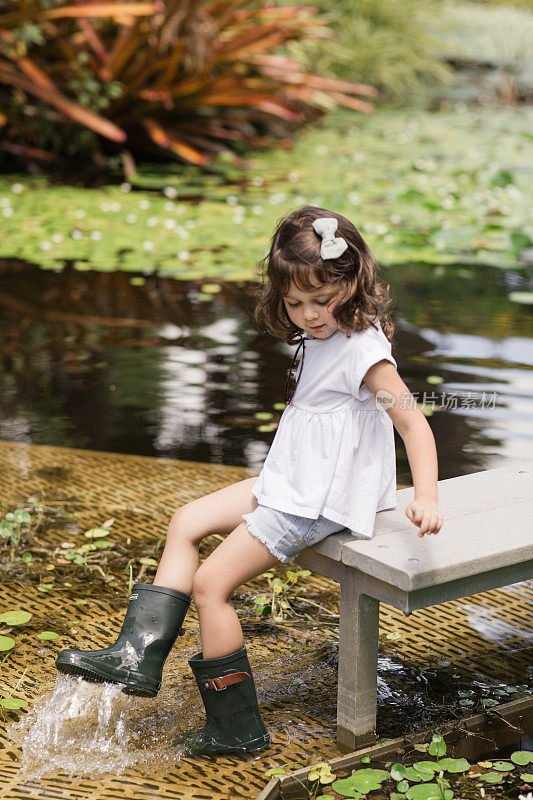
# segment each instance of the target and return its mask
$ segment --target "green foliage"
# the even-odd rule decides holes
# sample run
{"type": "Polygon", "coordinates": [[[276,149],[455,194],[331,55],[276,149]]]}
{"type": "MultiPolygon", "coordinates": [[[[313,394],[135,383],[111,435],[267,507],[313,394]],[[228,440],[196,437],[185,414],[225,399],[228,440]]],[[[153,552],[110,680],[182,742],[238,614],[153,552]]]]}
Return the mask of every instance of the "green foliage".
{"type": "MultiPolygon", "coordinates": [[[[288,571],[284,580],[272,577],[272,570],[268,570],[265,574],[269,584],[269,592],[263,593],[253,598],[256,614],[263,616],[270,616],[275,620],[282,620],[289,616],[296,616],[289,600],[289,596],[297,593],[292,591],[294,586],[300,578],[304,578],[311,574],[309,570],[288,571]]],[[[300,591],[303,587],[298,587],[300,591]]]]}
{"type": "MultiPolygon", "coordinates": [[[[433,734],[431,741],[413,745],[413,750],[406,753],[403,757],[409,764],[387,761],[384,769],[378,768],[357,767],[347,776],[340,777],[337,773],[345,771],[340,766],[335,771],[327,761],[312,765],[306,775],[309,786],[302,784],[308,791],[307,797],[319,799],[316,795],[322,783],[328,783],[338,796],[363,800],[372,792],[380,790],[380,795],[395,800],[452,800],[454,794],[458,797],[464,796],[463,774],[471,785],[471,778],[476,781],[476,792],[482,797],[488,797],[484,785],[506,784],[505,796],[516,796],[510,789],[533,780],[533,774],[520,772],[520,767],[533,761],[533,753],[528,751],[517,751],[512,754],[509,761],[480,761],[472,772],[468,759],[446,757],[436,761],[422,761],[411,763],[415,751],[430,752],[440,756],[446,754],[447,746],[441,734],[433,734]],[[457,787],[451,786],[454,776],[457,783],[457,787]],[[479,773],[479,768],[487,771],[479,773]],[[445,772],[451,777],[444,777],[445,772]]],[[[270,770],[268,774],[284,775],[284,771],[270,770]]],[[[368,763],[372,759],[368,756],[361,758],[361,763],[368,763]]],[[[321,797],[334,799],[332,795],[319,795],[321,797]]]]}
{"type": "Polygon", "coordinates": [[[29,503],[23,507],[15,509],[5,514],[4,518],[0,520],[0,539],[4,540],[3,544],[9,546],[9,560],[13,562],[18,550],[26,546],[31,540],[41,521],[43,509],[42,503],[32,498],[29,503]]]}
{"type": "Polygon", "coordinates": [[[440,13],[440,4],[430,0],[379,0],[316,0],[316,5],[327,15],[334,37],[306,44],[304,48],[299,42],[290,44],[290,52],[306,62],[306,68],[313,64],[325,73],[349,80],[354,76],[381,89],[380,104],[399,105],[418,102],[418,97],[426,84],[445,84],[451,80],[453,72],[436,53],[437,40],[431,32],[431,20],[440,13]]]}
{"type": "MultiPolygon", "coordinates": [[[[290,134],[298,126],[325,113],[323,76],[313,73],[305,74],[295,60],[273,54],[274,49],[294,41],[313,39],[327,22],[316,20],[314,7],[297,5],[291,10],[252,0],[236,4],[231,0],[199,0],[181,5],[178,14],[173,4],[143,3],[79,3],[6,0],[0,13],[0,83],[4,88],[0,125],[4,127],[10,158],[19,157],[30,163],[65,165],[65,157],[76,153],[91,158],[95,167],[109,169],[116,152],[126,178],[135,172],[134,155],[150,152],[203,167],[216,158],[222,149],[229,154],[256,146],[264,146],[290,134]],[[132,20],[124,26],[121,10],[132,20]]],[[[372,112],[372,104],[353,95],[375,96],[376,89],[329,79],[327,89],[331,91],[327,108],[339,105],[372,112]]]]}
{"type": "Polygon", "coordinates": [[[3,236],[2,256],[22,259],[58,271],[71,259],[75,268],[142,273],[156,270],[162,275],[188,279],[212,277],[228,280],[254,280],[254,266],[264,252],[277,218],[306,202],[334,209],[354,221],[381,264],[425,263],[434,265],[454,263],[516,267],[516,252],[524,241],[533,239],[533,227],[529,211],[533,196],[533,184],[524,165],[532,160],[532,109],[524,108],[519,115],[508,109],[431,113],[409,109],[405,111],[381,110],[378,114],[358,117],[344,110],[333,115],[324,129],[307,129],[292,150],[255,154],[248,179],[242,171],[226,180],[226,166],[221,162],[218,173],[207,178],[194,167],[145,165],[134,183],[88,189],[54,184],[39,176],[19,180],[0,176],[0,218],[3,236]],[[501,187],[502,173],[512,174],[513,182],[501,187]],[[192,205],[186,198],[194,194],[204,199],[192,205]],[[174,201],[167,198],[171,190],[179,196],[174,201]]]}

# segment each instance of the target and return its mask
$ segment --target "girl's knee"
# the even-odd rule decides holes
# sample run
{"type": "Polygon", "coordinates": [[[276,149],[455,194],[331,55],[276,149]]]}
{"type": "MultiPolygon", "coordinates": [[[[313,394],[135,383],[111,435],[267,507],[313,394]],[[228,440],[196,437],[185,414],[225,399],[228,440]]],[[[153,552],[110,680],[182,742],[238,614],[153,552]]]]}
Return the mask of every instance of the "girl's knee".
{"type": "Polygon", "coordinates": [[[196,605],[208,602],[219,601],[225,602],[231,595],[213,572],[210,568],[202,564],[196,571],[193,578],[192,595],[196,605]]]}
{"type": "Polygon", "coordinates": [[[197,531],[194,522],[194,513],[193,515],[186,505],[178,508],[174,513],[169,523],[167,530],[167,540],[180,541],[187,541],[194,542],[197,538],[197,531]]]}

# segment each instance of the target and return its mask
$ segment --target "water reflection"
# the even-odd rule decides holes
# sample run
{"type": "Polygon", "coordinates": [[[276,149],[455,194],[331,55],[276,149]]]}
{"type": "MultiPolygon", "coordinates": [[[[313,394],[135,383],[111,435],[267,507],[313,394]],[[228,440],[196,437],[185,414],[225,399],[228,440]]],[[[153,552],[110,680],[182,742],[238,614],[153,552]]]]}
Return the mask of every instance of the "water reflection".
{"type": "MultiPolygon", "coordinates": [[[[245,466],[259,472],[281,414],[285,377],[294,348],[258,332],[251,322],[252,301],[245,282],[223,283],[207,302],[200,281],[183,282],[155,275],[79,272],[68,266],[62,273],[47,272],[20,262],[4,262],[0,277],[0,439],[245,466]],[[270,429],[261,431],[256,412],[270,412],[270,429]]],[[[526,270],[508,271],[408,265],[394,268],[387,277],[395,291],[397,332],[393,349],[402,377],[425,410],[437,441],[440,479],[498,466],[508,459],[531,459],[533,432],[533,315],[530,308],[508,301],[508,286],[526,288],[531,280],[526,270]]],[[[412,476],[397,433],[398,485],[410,484],[412,476]]]]}

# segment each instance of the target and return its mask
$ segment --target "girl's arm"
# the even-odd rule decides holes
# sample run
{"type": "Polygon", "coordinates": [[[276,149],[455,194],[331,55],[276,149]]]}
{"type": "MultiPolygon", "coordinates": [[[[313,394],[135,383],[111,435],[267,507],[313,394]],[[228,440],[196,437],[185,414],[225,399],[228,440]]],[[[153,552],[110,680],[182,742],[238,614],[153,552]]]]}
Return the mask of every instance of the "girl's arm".
{"type": "Polygon", "coordinates": [[[444,521],[438,507],[438,466],[436,446],[432,431],[424,415],[418,407],[414,397],[392,364],[385,359],[371,366],[363,380],[373,394],[377,395],[376,400],[381,403],[391,418],[405,445],[413,480],[415,499],[405,508],[405,513],[414,524],[419,526],[418,534],[421,538],[425,534],[438,533],[444,521]]]}

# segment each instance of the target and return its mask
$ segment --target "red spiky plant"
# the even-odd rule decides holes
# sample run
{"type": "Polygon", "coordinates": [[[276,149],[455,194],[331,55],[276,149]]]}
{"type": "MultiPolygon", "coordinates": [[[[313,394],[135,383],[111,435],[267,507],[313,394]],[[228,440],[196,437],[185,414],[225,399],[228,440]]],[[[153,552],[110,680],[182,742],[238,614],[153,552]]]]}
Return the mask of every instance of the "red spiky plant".
{"type": "Polygon", "coordinates": [[[103,166],[106,154],[120,152],[126,175],[135,169],[135,157],[155,152],[200,166],[208,164],[218,152],[282,143],[289,146],[292,131],[338,104],[367,114],[373,110],[372,104],[359,96],[376,97],[377,90],[370,86],[304,72],[297,60],[282,53],[285,44],[298,39],[332,36],[314,6],[283,7],[247,0],[158,0],[151,2],[66,2],[55,0],[7,0],[0,17],[0,151],[21,157],[29,163],[59,161],[79,152],[103,166]]]}

